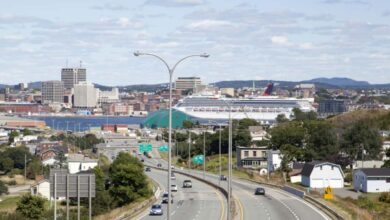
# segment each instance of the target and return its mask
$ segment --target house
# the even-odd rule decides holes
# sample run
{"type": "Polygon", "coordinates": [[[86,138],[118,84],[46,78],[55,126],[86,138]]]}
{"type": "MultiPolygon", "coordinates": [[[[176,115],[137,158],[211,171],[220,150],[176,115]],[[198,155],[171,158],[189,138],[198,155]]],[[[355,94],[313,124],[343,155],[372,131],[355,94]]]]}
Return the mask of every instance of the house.
{"type": "Polygon", "coordinates": [[[50,184],[49,180],[43,179],[30,187],[30,191],[32,195],[37,195],[42,196],[42,197],[47,199],[50,200],[50,184]]]}
{"type": "Polygon", "coordinates": [[[307,186],[311,188],[325,188],[329,186],[333,188],[343,188],[344,184],[344,174],[340,165],[328,162],[324,162],[314,161],[316,162],[305,163],[302,170],[302,185],[307,186]]]}
{"type": "Polygon", "coordinates": [[[304,166],[304,164],[303,163],[295,162],[289,165],[293,171],[289,172],[290,182],[293,183],[301,183],[302,181],[302,170],[304,166]]]}
{"type": "Polygon", "coordinates": [[[243,168],[259,169],[261,173],[267,172],[267,147],[247,147],[237,146],[236,148],[237,160],[237,166],[243,168]]]}
{"type": "Polygon", "coordinates": [[[267,135],[267,133],[263,128],[262,126],[249,126],[248,129],[250,133],[252,140],[253,141],[260,141],[265,139],[267,135]]]}
{"type": "Polygon", "coordinates": [[[282,156],[279,150],[268,150],[267,153],[267,162],[268,170],[269,172],[273,172],[278,169],[280,168],[282,160],[282,156]]]}
{"type": "Polygon", "coordinates": [[[368,168],[379,168],[383,166],[384,162],[385,161],[379,160],[370,160],[366,161],[358,160],[356,161],[354,161],[352,165],[353,167],[353,169],[368,168]]]}
{"type": "Polygon", "coordinates": [[[355,192],[356,191],[360,191],[368,193],[373,192],[389,192],[390,190],[390,168],[361,168],[363,169],[358,169],[354,171],[353,178],[353,183],[355,192]]]}
{"type": "Polygon", "coordinates": [[[69,173],[72,174],[78,173],[82,171],[86,171],[92,169],[97,166],[98,166],[98,160],[96,159],[92,159],[88,157],[81,154],[73,154],[69,155],[67,162],[69,173]]]}

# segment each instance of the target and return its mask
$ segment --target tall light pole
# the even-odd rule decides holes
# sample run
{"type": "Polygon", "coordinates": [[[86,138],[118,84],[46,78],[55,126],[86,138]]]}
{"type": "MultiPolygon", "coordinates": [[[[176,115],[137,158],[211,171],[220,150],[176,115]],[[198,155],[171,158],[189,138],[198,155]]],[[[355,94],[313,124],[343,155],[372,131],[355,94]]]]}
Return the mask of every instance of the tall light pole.
{"type": "Polygon", "coordinates": [[[192,142],[191,137],[191,132],[189,129],[189,138],[188,153],[188,168],[190,172],[191,169],[191,140],[192,142]]]}
{"type": "Polygon", "coordinates": [[[203,179],[205,179],[205,168],[206,158],[205,147],[206,143],[205,139],[206,131],[207,131],[206,129],[203,133],[203,179]]]}
{"type": "Polygon", "coordinates": [[[215,121],[209,121],[215,123],[219,126],[219,179],[218,177],[219,181],[219,185],[220,187],[221,178],[220,178],[222,174],[222,169],[221,154],[221,138],[222,124],[215,121]]]}
{"type": "MultiPolygon", "coordinates": [[[[172,82],[173,74],[176,68],[180,63],[186,59],[193,57],[197,57],[208,58],[210,54],[202,53],[204,54],[192,55],[186,56],[175,63],[172,68],[169,65],[163,58],[157,55],[149,53],[142,53],[138,51],[136,51],[135,53],[134,51],[134,56],[144,56],[142,55],[150,56],[154,57],[163,62],[164,64],[167,68],[169,75],[169,127],[168,148],[169,148],[168,153],[168,174],[167,183],[168,197],[168,201],[171,201],[171,186],[170,182],[171,178],[171,163],[172,135],[172,82]]],[[[170,220],[170,216],[171,204],[172,203],[168,202],[167,209],[167,220],[170,220]]]]}
{"type": "Polygon", "coordinates": [[[232,181],[232,124],[231,109],[231,105],[229,105],[229,137],[228,156],[228,211],[227,216],[228,216],[227,220],[231,220],[231,201],[232,187],[231,189],[232,181]]]}

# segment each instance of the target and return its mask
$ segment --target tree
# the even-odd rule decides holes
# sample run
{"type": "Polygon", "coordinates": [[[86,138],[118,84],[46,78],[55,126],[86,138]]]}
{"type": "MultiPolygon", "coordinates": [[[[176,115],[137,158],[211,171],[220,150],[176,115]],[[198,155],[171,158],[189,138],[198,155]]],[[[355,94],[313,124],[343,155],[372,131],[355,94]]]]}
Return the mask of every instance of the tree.
{"type": "Polygon", "coordinates": [[[32,135],[33,133],[27,128],[26,128],[22,131],[23,135],[23,136],[32,135]]]}
{"type": "Polygon", "coordinates": [[[108,212],[112,207],[112,199],[109,193],[105,188],[105,176],[103,170],[98,167],[97,166],[94,170],[95,176],[95,181],[96,187],[95,185],[96,194],[95,198],[92,201],[93,213],[92,213],[94,216],[108,212]]]}
{"type": "Polygon", "coordinates": [[[183,123],[183,128],[185,129],[189,129],[194,127],[194,123],[190,120],[184,120],[183,123]]]}
{"type": "Polygon", "coordinates": [[[248,129],[250,125],[251,126],[259,126],[260,124],[256,120],[248,118],[245,118],[238,121],[238,129],[248,129]]]}
{"type": "Polygon", "coordinates": [[[150,188],[149,188],[146,176],[143,171],[143,164],[136,158],[127,154],[122,152],[118,156],[113,163],[110,168],[110,179],[111,181],[110,194],[113,198],[114,202],[117,207],[125,205],[130,203],[137,199],[137,198],[149,196],[151,192],[150,188]]]}
{"type": "MultiPolygon", "coordinates": [[[[385,160],[384,165],[382,167],[390,168],[390,159],[386,159],[388,160],[385,160]]],[[[386,150],[386,157],[389,158],[390,158],[390,148],[386,150]]]]}
{"type": "Polygon", "coordinates": [[[65,163],[67,159],[62,151],[59,151],[55,156],[55,158],[58,162],[58,164],[60,167],[61,169],[65,163]]]}
{"type": "Polygon", "coordinates": [[[43,169],[43,165],[41,161],[38,157],[33,157],[31,161],[29,162],[27,166],[27,170],[26,172],[27,178],[34,179],[37,175],[41,174],[43,175],[42,171],[43,169]]]}
{"type": "Polygon", "coordinates": [[[281,124],[271,130],[270,133],[271,138],[270,140],[270,144],[273,149],[279,149],[284,145],[291,145],[297,147],[303,147],[303,143],[305,135],[305,130],[301,122],[293,121],[292,122],[281,124]]]}
{"type": "Polygon", "coordinates": [[[19,136],[19,132],[17,131],[11,131],[9,134],[9,144],[13,143],[16,136],[17,138],[19,136]]]}
{"type": "Polygon", "coordinates": [[[333,155],[337,155],[339,151],[339,147],[338,146],[336,133],[334,127],[328,121],[322,121],[314,120],[312,121],[307,121],[304,126],[305,126],[307,134],[305,140],[306,145],[305,160],[307,161],[316,160],[320,160],[329,159],[333,155]]]}
{"type": "Polygon", "coordinates": [[[281,114],[277,115],[277,116],[276,120],[278,124],[286,122],[290,121],[288,120],[290,119],[286,118],[285,114],[281,114]]]}
{"type": "Polygon", "coordinates": [[[0,196],[4,194],[8,194],[8,188],[3,181],[0,180],[0,196]]]}
{"type": "Polygon", "coordinates": [[[10,158],[14,163],[14,168],[20,169],[24,169],[25,160],[25,156],[26,154],[26,159],[29,160],[32,158],[31,154],[29,151],[29,149],[24,146],[19,147],[8,148],[2,153],[2,157],[5,158],[10,158]]]}
{"type": "Polygon", "coordinates": [[[21,214],[25,217],[29,219],[42,219],[46,210],[45,209],[45,199],[41,197],[37,196],[34,196],[30,194],[26,194],[18,201],[16,211],[21,214]]]}
{"type": "Polygon", "coordinates": [[[281,164],[281,167],[282,171],[286,171],[286,172],[290,171],[290,169],[288,165],[293,161],[299,160],[298,161],[302,160],[303,156],[304,153],[302,149],[296,146],[289,144],[284,144],[286,145],[282,145],[280,149],[281,153],[283,156],[281,164]]]}
{"type": "Polygon", "coordinates": [[[5,171],[3,172],[7,173],[13,169],[14,167],[14,161],[8,157],[0,157],[0,170],[5,171]]]}
{"type": "Polygon", "coordinates": [[[382,141],[378,129],[369,126],[369,122],[365,120],[360,120],[351,125],[345,132],[342,137],[341,149],[350,157],[351,161],[360,159],[376,159],[380,153],[382,145],[382,141]]]}

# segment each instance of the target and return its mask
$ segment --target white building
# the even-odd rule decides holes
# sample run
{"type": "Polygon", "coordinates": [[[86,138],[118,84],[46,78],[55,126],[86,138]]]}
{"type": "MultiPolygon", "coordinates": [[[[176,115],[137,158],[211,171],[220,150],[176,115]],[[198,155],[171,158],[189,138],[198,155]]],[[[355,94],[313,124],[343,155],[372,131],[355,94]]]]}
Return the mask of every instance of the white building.
{"type": "Polygon", "coordinates": [[[72,154],[74,155],[69,155],[67,162],[68,166],[68,169],[70,174],[74,174],[79,172],[82,171],[86,171],[92,169],[97,166],[98,166],[98,160],[89,158],[81,154],[72,154]]]}
{"type": "Polygon", "coordinates": [[[353,179],[354,189],[355,191],[370,192],[368,193],[375,192],[390,192],[390,168],[362,168],[364,169],[359,169],[354,171],[353,179]]]}
{"type": "Polygon", "coordinates": [[[93,84],[89,84],[85,82],[81,82],[81,83],[74,85],[74,107],[89,108],[93,108],[97,106],[97,89],[95,89],[93,84]]]}
{"type": "Polygon", "coordinates": [[[353,169],[368,168],[379,168],[383,166],[384,162],[385,161],[379,160],[371,160],[367,161],[357,160],[358,161],[354,161],[352,165],[353,165],[353,169]]]}
{"type": "Polygon", "coordinates": [[[340,166],[340,165],[335,164],[328,162],[310,162],[305,164],[302,170],[302,185],[307,186],[311,188],[325,188],[329,186],[333,188],[344,188],[344,174],[340,166]]]}
{"type": "Polygon", "coordinates": [[[255,141],[260,141],[266,139],[267,133],[263,128],[262,126],[249,126],[248,128],[252,139],[250,140],[255,141]]]}
{"type": "Polygon", "coordinates": [[[114,88],[110,91],[100,91],[99,89],[99,93],[98,102],[101,103],[112,103],[119,102],[119,90],[118,88],[114,88]]]}
{"type": "Polygon", "coordinates": [[[175,82],[175,89],[184,90],[191,90],[195,92],[196,92],[198,87],[201,86],[202,83],[200,77],[178,77],[175,82]]]}
{"type": "Polygon", "coordinates": [[[35,184],[31,186],[30,191],[32,195],[37,195],[47,199],[50,200],[50,184],[49,180],[44,179],[35,184]]]}
{"type": "Polygon", "coordinates": [[[282,158],[282,156],[279,150],[268,150],[267,155],[267,160],[268,170],[269,172],[273,172],[280,168],[283,156],[282,158]]]}
{"type": "Polygon", "coordinates": [[[390,141],[384,141],[382,147],[383,155],[384,155],[382,159],[383,161],[386,160],[390,159],[390,157],[389,159],[386,155],[386,152],[389,148],[390,150],[390,141]]]}

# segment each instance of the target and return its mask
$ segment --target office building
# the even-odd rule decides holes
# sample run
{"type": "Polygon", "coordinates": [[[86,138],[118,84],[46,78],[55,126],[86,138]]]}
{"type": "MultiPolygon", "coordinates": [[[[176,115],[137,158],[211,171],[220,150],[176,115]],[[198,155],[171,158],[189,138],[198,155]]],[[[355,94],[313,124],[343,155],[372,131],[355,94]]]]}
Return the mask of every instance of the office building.
{"type": "Polygon", "coordinates": [[[75,88],[74,87],[75,85],[81,82],[86,82],[87,77],[86,76],[86,69],[84,68],[63,68],[61,71],[61,81],[63,82],[64,86],[64,88],[69,89],[75,88]]]}
{"type": "Polygon", "coordinates": [[[59,81],[45,81],[47,82],[42,82],[42,86],[41,90],[42,94],[42,102],[45,103],[63,103],[64,101],[64,89],[63,82],[59,81]]]}
{"type": "Polygon", "coordinates": [[[114,103],[119,102],[119,92],[118,88],[114,88],[110,91],[99,91],[99,95],[98,102],[101,103],[114,103]]]}
{"type": "Polygon", "coordinates": [[[343,100],[322,100],[324,101],[320,101],[319,104],[318,113],[321,115],[332,115],[339,114],[343,113],[347,111],[347,106],[345,101],[343,100]]]}
{"type": "Polygon", "coordinates": [[[81,83],[74,85],[74,107],[83,108],[95,108],[97,105],[97,89],[95,89],[93,84],[89,84],[85,82],[81,82],[81,83]]]}
{"type": "Polygon", "coordinates": [[[190,90],[194,92],[196,92],[198,87],[202,86],[201,85],[201,81],[200,77],[178,77],[175,82],[175,89],[180,90],[190,90]]]}

